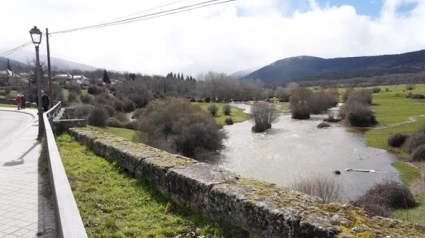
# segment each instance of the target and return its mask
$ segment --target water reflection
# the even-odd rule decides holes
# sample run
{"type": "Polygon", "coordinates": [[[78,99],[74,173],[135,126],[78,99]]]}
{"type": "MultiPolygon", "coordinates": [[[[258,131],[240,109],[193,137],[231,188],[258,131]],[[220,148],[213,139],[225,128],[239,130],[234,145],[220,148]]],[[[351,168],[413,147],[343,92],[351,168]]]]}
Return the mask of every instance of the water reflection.
{"type": "MultiPolygon", "coordinates": [[[[290,186],[293,180],[305,176],[312,176],[321,174],[333,177],[339,181],[343,188],[343,196],[345,201],[351,200],[362,194],[369,188],[377,182],[387,179],[399,180],[398,173],[390,164],[397,158],[386,151],[365,146],[363,134],[334,124],[331,128],[317,129],[318,122],[325,116],[317,116],[307,121],[292,120],[289,115],[281,115],[277,123],[273,124],[273,128],[264,133],[255,134],[251,133],[252,124],[248,121],[224,127],[229,137],[225,144],[226,148],[217,164],[247,177],[254,178],[270,182],[283,186],[290,186]],[[369,169],[376,170],[376,173],[349,172],[345,171],[346,168],[363,169],[369,169]],[[333,170],[340,170],[342,175],[333,175],[333,170]]],[[[244,107],[249,111],[249,105],[244,107]]]]}

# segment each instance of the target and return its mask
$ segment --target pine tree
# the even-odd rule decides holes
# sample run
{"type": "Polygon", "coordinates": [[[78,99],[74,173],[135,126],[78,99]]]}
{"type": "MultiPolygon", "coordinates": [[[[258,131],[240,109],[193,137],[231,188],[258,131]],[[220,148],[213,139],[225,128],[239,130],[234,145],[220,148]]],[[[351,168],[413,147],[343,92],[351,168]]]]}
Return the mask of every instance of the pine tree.
{"type": "Polygon", "coordinates": [[[136,74],[134,73],[130,73],[129,76],[129,78],[133,80],[133,82],[136,78],[136,74]]]}
{"type": "Polygon", "coordinates": [[[107,72],[105,68],[103,76],[103,82],[106,84],[111,84],[111,82],[107,72]]]}
{"type": "Polygon", "coordinates": [[[177,79],[180,79],[181,77],[180,73],[177,74],[177,79]]]}
{"type": "Polygon", "coordinates": [[[184,76],[182,72],[181,74],[181,76],[180,80],[184,80],[184,76]]]}

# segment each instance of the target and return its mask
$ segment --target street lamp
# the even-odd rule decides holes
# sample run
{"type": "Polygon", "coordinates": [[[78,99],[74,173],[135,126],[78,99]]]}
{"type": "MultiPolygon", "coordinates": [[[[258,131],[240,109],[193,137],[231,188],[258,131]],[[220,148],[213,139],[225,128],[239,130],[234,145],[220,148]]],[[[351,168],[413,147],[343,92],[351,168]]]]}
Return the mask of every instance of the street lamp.
{"type": "Polygon", "coordinates": [[[33,42],[35,46],[36,54],[36,71],[37,91],[38,111],[39,124],[38,131],[38,138],[41,139],[44,130],[43,115],[42,103],[41,96],[40,75],[39,51],[39,46],[41,42],[42,38],[42,33],[35,25],[29,32],[31,36],[33,42]]]}

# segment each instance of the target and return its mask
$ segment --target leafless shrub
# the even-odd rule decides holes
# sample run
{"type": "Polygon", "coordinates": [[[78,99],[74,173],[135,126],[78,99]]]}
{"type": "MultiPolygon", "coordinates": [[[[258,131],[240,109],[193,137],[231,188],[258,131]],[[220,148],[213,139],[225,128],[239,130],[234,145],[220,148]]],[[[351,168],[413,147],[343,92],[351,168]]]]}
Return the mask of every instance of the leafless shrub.
{"type": "Polygon", "coordinates": [[[293,183],[292,188],[297,191],[304,193],[322,198],[324,202],[328,203],[333,202],[337,202],[341,201],[341,187],[339,183],[333,179],[323,175],[317,175],[317,176],[306,178],[302,178],[301,180],[297,180],[293,183]]]}
{"type": "Polygon", "coordinates": [[[78,103],[80,102],[79,97],[79,96],[76,92],[72,91],[70,91],[68,95],[67,102],[71,104],[74,103],[78,103]]]}
{"type": "Polygon", "coordinates": [[[229,104],[225,104],[222,109],[222,110],[225,116],[226,115],[230,115],[231,113],[231,108],[229,104]]]}
{"type": "Polygon", "coordinates": [[[89,85],[88,92],[89,94],[94,95],[98,95],[104,93],[104,89],[105,88],[94,85],[91,85],[90,87],[89,85]]]}
{"type": "Polygon", "coordinates": [[[101,107],[97,106],[99,107],[94,107],[89,116],[87,120],[88,124],[91,125],[99,127],[105,127],[108,119],[108,112],[102,107],[101,107]]]}
{"type": "Polygon", "coordinates": [[[143,109],[139,109],[141,108],[134,110],[131,117],[133,119],[140,119],[143,113],[143,109]]]}
{"type": "Polygon", "coordinates": [[[313,93],[310,89],[304,88],[297,88],[293,90],[290,100],[291,111],[292,113],[292,118],[297,119],[309,119],[310,117],[310,111],[309,107],[308,102],[310,98],[313,93]]]}
{"type": "Polygon", "coordinates": [[[412,90],[416,88],[416,85],[414,84],[407,84],[405,88],[407,89],[405,90],[412,90]]]}
{"type": "Polygon", "coordinates": [[[277,121],[279,115],[277,110],[274,104],[264,102],[260,102],[253,105],[252,104],[251,110],[250,119],[253,124],[254,122],[254,126],[252,128],[253,132],[263,132],[268,129],[271,128],[271,124],[277,121]]]}
{"type": "Polygon", "coordinates": [[[214,104],[212,104],[208,106],[208,111],[212,114],[210,115],[216,116],[218,111],[218,107],[214,104]]]}
{"type": "Polygon", "coordinates": [[[387,217],[393,209],[408,208],[415,207],[417,204],[413,196],[409,190],[405,185],[398,182],[392,181],[387,181],[376,185],[371,188],[362,196],[356,200],[353,204],[360,207],[364,208],[370,215],[375,215],[387,217]]]}
{"type": "Polygon", "coordinates": [[[370,90],[360,89],[362,90],[354,90],[349,93],[347,98],[346,103],[358,102],[367,105],[371,105],[372,101],[372,96],[370,90]]]}
{"type": "Polygon", "coordinates": [[[411,94],[410,98],[413,99],[425,99],[425,95],[423,94],[411,94]]]}
{"type": "Polygon", "coordinates": [[[70,85],[67,87],[70,93],[73,92],[74,92],[78,95],[82,94],[81,93],[81,89],[80,85],[73,84],[71,85],[70,85]]]}
{"type": "Polygon", "coordinates": [[[80,104],[73,108],[71,115],[66,116],[70,118],[67,119],[87,119],[90,114],[94,108],[94,106],[86,104],[80,104]]]}
{"type": "Polygon", "coordinates": [[[226,138],[225,132],[221,130],[221,126],[217,125],[214,119],[199,107],[192,105],[184,99],[176,98],[167,98],[163,100],[157,100],[150,102],[144,111],[140,124],[138,136],[140,141],[145,141],[150,145],[166,150],[173,153],[179,153],[185,156],[193,157],[198,160],[198,153],[207,151],[216,153],[222,149],[223,145],[222,141],[226,138]]]}
{"type": "Polygon", "coordinates": [[[225,120],[226,125],[233,125],[234,124],[232,118],[231,117],[227,117],[225,120]]]}
{"type": "Polygon", "coordinates": [[[114,118],[115,118],[119,121],[125,123],[129,122],[130,120],[127,114],[121,112],[117,112],[116,114],[115,112],[114,118]]]}
{"type": "Polygon", "coordinates": [[[419,146],[415,149],[413,151],[410,156],[410,159],[413,161],[425,161],[425,144],[423,144],[419,146]]]}
{"type": "Polygon", "coordinates": [[[118,120],[117,118],[113,117],[109,117],[106,122],[106,124],[109,128],[110,127],[122,128],[125,124],[118,120]]]}
{"type": "Polygon", "coordinates": [[[410,135],[398,133],[395,133],[388,138],[387,142],[389,146],[396,147],[401,147],[409,136],[410,135]]]}
{"type": "Polygon", "coordinates": [[[374,113],[367,105],[357,102],[353,102],[349,103],[347,102],[340,110],[340,115],[344,118],[344,122],[349,125],[353,126],[362,127],[372,126],[377,124],[377,122],[374,113]]]}
{"type": "Polygon", "coordinates": [[[374,93],[378,93],[382,90],[381,89],[380,87],[376,87],[372,88],[371,92],[374,93]]]}
{"type": "Polygon", "coordinates": [[[409,153],[411,153],[417,148],[420,146],[425,144],[425,132],[422,130],[421,130],[414,133],[408,138],[407,138],[405,142],[404,147],[409,153]]]}
{"type": "Polygon", "coordinates": [[[85,103],[86,104],[90,104],[94,103],[94,97],[92,95],[88,94],[81,94],[80,97],[81,102],[85,103]]]}
{"type": "Polygon", "coordinates": [[[337,105],[337,100],[336,96],[329,92],[326,92],[322,91],[320,92],[314,92],[311,96],[307,101],[308,103],[308,107],[310,111],[310,113],[314,114],[318,114],[322,113],[328,109],[337,105]]]}

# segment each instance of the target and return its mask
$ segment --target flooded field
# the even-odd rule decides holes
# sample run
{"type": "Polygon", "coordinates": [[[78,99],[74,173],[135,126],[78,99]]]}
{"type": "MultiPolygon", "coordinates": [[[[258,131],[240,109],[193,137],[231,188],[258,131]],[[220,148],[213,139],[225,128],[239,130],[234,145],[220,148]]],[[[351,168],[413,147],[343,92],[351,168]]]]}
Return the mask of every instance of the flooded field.
{"type": "MultiPolygon", "coordinates": [[[[316,116],[309,120],[304,121],[291,119],[290,115],[282,114],[277,123],[273,124],[273,128],[264,133],[251,133],[252,122],[247,121],[229,126],[225,126],[229,139],[225,142],[226,148],[217,164],[244,176],[254,178],[274,183],[281,186],[291,186],[293,181],[312,176],[325,175],[335,179],[340,183],[343,189],[343,197],[344,201],[352,200],[359,196],[376,183],[386,179],[399,180],[398,172],[390,165],[396,158],[386,151],[365,146],[362,132],[346,128],[334,123],[330,128],[318,129],[317,125],[321,122],[324,116],[316,116]],[[350,168],[374,170],[377,172],[359,172],[345,171],[350,168]],[[341,175],[334,175],[335,170],[341,171],[341,175]]],[[[238,105],[244,107],[249,111],[249,106],[238,105]]]]}

